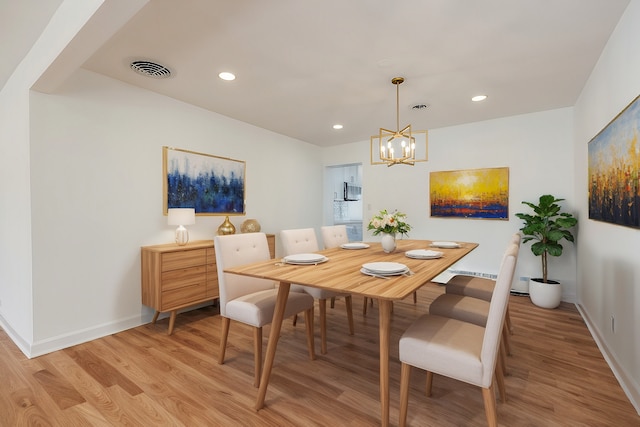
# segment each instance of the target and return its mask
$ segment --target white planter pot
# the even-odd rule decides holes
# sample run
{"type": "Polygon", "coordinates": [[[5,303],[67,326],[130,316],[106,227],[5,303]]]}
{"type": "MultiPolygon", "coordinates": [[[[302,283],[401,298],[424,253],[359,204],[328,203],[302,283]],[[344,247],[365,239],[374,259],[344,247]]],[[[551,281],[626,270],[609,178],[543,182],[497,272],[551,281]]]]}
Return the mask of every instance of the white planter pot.
{"type": "Polygon", "coordinates": [[[550,309],[556,308],[560,305],[562,294],[562,287],[560,283],[556,281],[549,281],[548,283],[544,283],[539,279],[535,279],[531,278],[529,282],[529,295],[532,302],[537,306],[550,309]]]}

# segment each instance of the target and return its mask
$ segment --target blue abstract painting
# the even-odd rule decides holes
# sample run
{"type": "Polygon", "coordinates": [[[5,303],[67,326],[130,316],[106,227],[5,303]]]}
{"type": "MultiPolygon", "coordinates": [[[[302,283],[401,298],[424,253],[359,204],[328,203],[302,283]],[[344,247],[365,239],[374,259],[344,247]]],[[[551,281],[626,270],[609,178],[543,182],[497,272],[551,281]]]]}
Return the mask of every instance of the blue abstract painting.
{"type": "Polygon", "coordinates": [[[245,214],[245,162],[228,158],[221,157],[168,147],[163,147],[164,185],[164,213],[170,208],[195,208],[196,214],[207,215],[238,215],[245,214]]]}

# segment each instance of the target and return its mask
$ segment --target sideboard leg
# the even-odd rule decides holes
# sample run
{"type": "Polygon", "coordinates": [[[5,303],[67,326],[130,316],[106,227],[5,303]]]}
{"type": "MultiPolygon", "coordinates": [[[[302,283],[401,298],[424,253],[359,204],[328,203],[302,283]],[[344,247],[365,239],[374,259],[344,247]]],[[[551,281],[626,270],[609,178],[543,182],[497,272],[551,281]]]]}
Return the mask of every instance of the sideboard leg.
{"type": "Polygon", "coordinates": [[[170,312],[170,317],[169,324],[168,335],[170,335],[173,333],[175,322],[177,311],[178,310],[174,310],[170,312]]]}

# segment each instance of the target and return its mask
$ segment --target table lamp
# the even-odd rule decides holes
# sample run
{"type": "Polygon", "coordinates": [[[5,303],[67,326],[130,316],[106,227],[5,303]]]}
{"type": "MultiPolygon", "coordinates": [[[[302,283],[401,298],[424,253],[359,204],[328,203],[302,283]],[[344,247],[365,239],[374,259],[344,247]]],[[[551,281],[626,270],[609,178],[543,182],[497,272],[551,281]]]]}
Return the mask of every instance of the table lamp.
{"type": "Polygon", "coordinates": [[[195,208],[170,208],[168,211],[168,225],[178,225],[175,232],[175,240],[178,245],[186,245],[189,239],[189,235],[187,230],[183,225],[188,225],[195,224],[195,208]]]}

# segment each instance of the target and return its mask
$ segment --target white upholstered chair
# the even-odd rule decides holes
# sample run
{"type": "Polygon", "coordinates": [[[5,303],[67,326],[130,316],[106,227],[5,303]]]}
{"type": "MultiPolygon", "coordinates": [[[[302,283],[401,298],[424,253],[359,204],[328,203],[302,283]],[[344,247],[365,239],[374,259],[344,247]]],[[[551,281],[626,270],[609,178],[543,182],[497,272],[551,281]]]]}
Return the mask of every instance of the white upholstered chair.
{"type": "MultiPolygon", "coordinates": [[[[222,321],[219,358],[218,363],[223,364],[231,319],[254,327],[254,359],[255,365],[254,378],[254,386],[259,387],[262,363],[262,327],[271,323],[276,303],[278,290],[274,281],[232,274],[224,273],[225,268],[257,262],[270,259],[270,254],[265,233],[248,233],[244,234],[224,235],[215,237],[215,248],[220,296],[220,312],[222,321]]],[[[307,328],[307,342],[311,361],[315,358],[313,335],[313,319],[314,301],[312,297],[306,294],[297,292],[290,292],[288,298],[284,316],[288,317],[300,312],[305,311],[305,321],[307,328]]]]}
{"type": "MultiPolygon", "coordinates": [[[[437,298],[431,303],[430,310],[435,310],[434,314],[446,315],[464,320],[471,321],[471,320],[480,321],[488,315],[488,304],[491,300],[496,281],[493,279],[462,275],[455,275],[447,283],[445,287],[445,294],[437,298]],[[476,300],[472,300],[468,298],[474,298],[484,301],[484,303],[476,300]]],[[[502,343],[505,355],[511,354],[510,347],[509,336],[512,332],[512,325],[508,305],[503,333],[504,338],[502,343]]],[[[520,247],[521,239],[521,233],[515,233],[509,241],[509,245],[514,244],[520,247]]],[[[506,359],[502,359],[503,364],[506,359]]],[[[502,365],[505,369],[507,365],[502,365]]]]}
{"type": "MultiPolygon", "coordinates": [[[[326,249],[338,247],[343,244],[348,243],[349,241],[346,225],[342,224],[343,225],[321,226],[321,234],[324,248],[326,249]]],[[[331,297],[331,308],[334,308],[335,297],[331,297]]],[[[354,326],[350,325],[350,329],[353,334],[353,327],[354,326]]]]}
{"type": "MultiPolygon", "coordinates": [[[[491,279],[472,277],[468,280],[461,280],[457,282],[452,293],[448,292],[437,297],[429,306],[429,313],[441,316],[448,317],[476,324],[485,327],[488,316],[492,297],[496,282],[491,279]],[[469,286],[461,286],[467,284],[469,286]]],[[[504,373],[507,373],[506,357],[510,352],[508,322],[509,314],[508,304],[502,331],[502,339],[500,345],[501,356],[499,362],[504,373]]],[[[517,262],[520,243],[520,239],[512,238],[502,258],[502,262],[509,252],[512,245],[516,245],[517,250],[515,256],[517,262]]],[[[504,401],[505,397],[504,390],[500,390],[504,401]]]]}
{"type": "MultiPolygon", "coordinates": [[[[352,307],[352,297],[348,294],[338,293],[322,289],[291,284],[291,292],[302,292],[307,294],[318,300],[319,304],[321,337],[321,353],[326,354],[326,300],[337,297],[344,297],[349,325],[350,335],[353,335],[354,329],[352,307]]],[[[314,228],[301,229],[281,230],[280,235],[285,256],[304,253],[313,253],[319,250],[318,244],[314,228]]]]}
{"type": "Polygon", "coordinates": [[[321,226],[321,232],[324,249],[334,248],[349,242],[349,240],[346,225],[333,225],[331,226],[321,226]]]}
{"type": "Polygon", "coordinates": [[[410,371],[412,366],[427,371],[426,394],[430,396],[434,374],[445,376],[480,387],[482,391],[486,415],[489,426],[498,426],[495,394],[493,385],[495,377],[498,382],[502,381],[497,363],[501,333],[503,327],[515,266],[518,247],[511,244],[501,265],[494,290],[488,317],[485,327],[455,319],[436,315],[426,314],[417,319],[403,334],[399,342],[399,356],[401,363],[400,408],[400,426],[406,426],[408,404],[410,371]]]}

